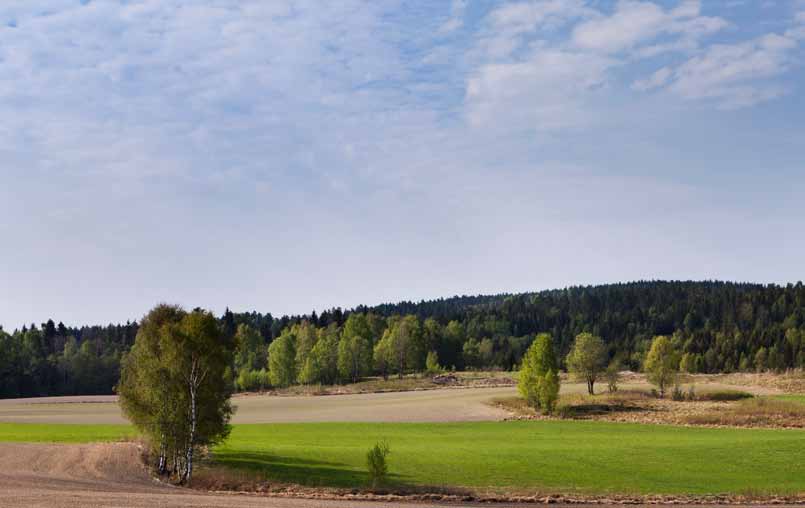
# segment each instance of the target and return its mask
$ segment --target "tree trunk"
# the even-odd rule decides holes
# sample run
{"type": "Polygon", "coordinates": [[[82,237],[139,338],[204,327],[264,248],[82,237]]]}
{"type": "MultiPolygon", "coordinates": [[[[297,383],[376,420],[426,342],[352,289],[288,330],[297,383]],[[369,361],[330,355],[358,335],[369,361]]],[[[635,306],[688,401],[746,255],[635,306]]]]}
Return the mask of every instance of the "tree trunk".
{"type": "Polygon", "coordinates": [[[590,379],[588,379],[587,383],[588,391],[589,395],[594,395],[594,380],[590,379]]]}
{"type": "Polygon", "coordinates": [[[158,475],[164,475],[167,467],[166,448],[166,444],[165,440],[166,440],[164,433],[160,437],[160,449],[158,463],[158,475]]]}
{"type": "Polygon", "coordinates": [[[183,483],[189,484],[192,478],[193,462],[193,458],[197,420],[196,396],[197,394],[195,367],[191,375],[190,390],[190,423],[189,436],[187,444],[185,470],[183,483]]]}

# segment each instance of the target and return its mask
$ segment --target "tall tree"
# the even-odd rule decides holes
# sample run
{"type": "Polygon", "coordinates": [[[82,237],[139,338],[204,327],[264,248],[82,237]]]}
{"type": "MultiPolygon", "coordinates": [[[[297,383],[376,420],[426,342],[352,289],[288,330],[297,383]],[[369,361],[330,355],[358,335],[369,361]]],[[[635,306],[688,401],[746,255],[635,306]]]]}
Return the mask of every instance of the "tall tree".
{"type": "Polygon", "coordinates": [[[297,379],[296,368],[296,355],[295,336],[286,329],[280,336],[271,343],[268,350],[269,378],[272,385],[279,388],[288,386],[294,383],[297,379]]]}
{"type": "Polygon", "coordinates": [[[590,333],[585,332],[578,335],[568,356],[566,361],[569,371],[578,378],[586,381],[588,393],[594,396],[594,384],[607,365],[607,354],[606,347],[601,338],[590,333]]]}
{"type": "Polygon", "coordinates": [[[560,383],[558,372],[558,365],[551,337],[548,333],[540,333],[536,338],[525,354],[521,368],[518,384],[518,389],[521,395],[531,407],[542,410],[545,414],[554,411],[558,398],[560,383]]]}
{"type": "Polygon", "coordinates": [[[644,364],[644,370],[649,381],[653,384],[657,385],[661,397],[663,397],[668,387],[675,382],[679,369],[679,355],[670,338],[666,336],[657,336],[653,340],[644,364]]]}
{"type": "Polygon", "coordinates": [[[172,471],[182,483],[189,483],[192,478],[195,449],[213,444],[228,436],[228,423],[233,411],[230,401],[232,382],[230,368],[234,346],[222,333],[217,321],[211,313],[199,309],[188,314],[178,306],[159,305],[146,316],[130,353],[125,357],[118,391],[123,412],[149,439],[158,458],[157,468],[162,473],[167,472],[172,458],[172,471]]]}
{"type": "Polygon", "coordinates": [[[341,379],[356,382],[363,376],[367,374],[371,366],[372,352],[372,331],[365,315],[361,313],[352,313],[347,319],[344,325],[338,347],[338,369],[341,379]]]}

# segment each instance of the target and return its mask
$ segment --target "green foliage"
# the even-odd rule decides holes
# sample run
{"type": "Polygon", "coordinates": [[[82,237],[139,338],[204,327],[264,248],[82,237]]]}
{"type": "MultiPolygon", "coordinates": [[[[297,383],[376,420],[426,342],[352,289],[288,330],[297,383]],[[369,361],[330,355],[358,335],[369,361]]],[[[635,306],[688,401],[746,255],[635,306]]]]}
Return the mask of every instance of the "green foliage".
{"type": "Polygon", "coordinates": [[[149,441],[158,460],[157,468],[162,473],[170,471],[186,483],[192,479],[194,451],[199,447],[213,445],[227,436],[230,429],[228,423],[233,411],[230,400],[233,383],[230,366],[233,362],[234,343],[223,334],[218,322],[211,314],[200,310],[187,313],[178,306],[158,305],[143,320],[134,345],[125,359],[118,391],[123,412],[149,441]]]}
{"type": "Polygon", "coordinates": [[[243,369],[239,371],[236,381],[236,388],[240,391],[262,391],[270,386],[270,379],[267,371],[264,367],[263,369],[257,370],[243,369]]]}
{"type": "Polygon", "coordinates": [[[371,487],[376,488],[385,482],[388,474],[388,466],[386,458],[390,452],[390,448],[387,442],[383,441],[376,443],[367,453],[366,461],[371,487]]]}
{"type": "Polygon", "coordinates": [[[545,413],[551,413],[555,408],[560,386],[558,371],[558,365],[550,334],[538,334],[532,345],[526,352],[519,375],[518,388],[521,395],[532,408],[538,409],[545,413]]]}
{"type": "Polygon", "coordinates": [[[268,349],[269,379],[272,386],[277,387],[286,387],[291,385],[297,380],[296,369],[296,351],[295,336],[287,328],[280,336],[271,343],[268,349]]]}
{"type": "MultiPolygon", "coordinates": [[[[655,335],[671,335],[681,357],[680,368],[687,372],[706,373],[759,370],[777,371],[805,367],[805,286],[799,283],[785,286],[707,282],[644,281],[631,283],[580,287],[515,295],[469,296],[359,308],[352,312],[334,308],[318,315],[273,317],[269,314],[227,312],[219,319],[225,337],[238,339],[233,376],[244,381],[253,376],[249,372],[266,368],[266,346],[285,332],[294,334],[295,376],[291,382],[332,383],[332,348],[319,348],[331,352],[307,363],[322,330],[332,326],[352,337],[350,316],[364,314],[366,323],[360,329],[369,331],[369,342],[344,349],[362,350],[357,368],[344,370],[339,380],[347,381],[367,375],[399,372],[399,363],[373,354],[387,327],[408,315],[417,320],[421,333],[415,335],[410,357],[406,356],[403,371],[423,371],[427,351],[435,351],[444,367],[511,370],[520,364],[534,333],[550,329],[558,353],[567,356],[577,335],[584,330],[602,338],[612,355],[622,359],[624,369],[641,369],[655,335]],[[296,339],[301,327],[306,331],[297,349],[296,339]],[[251,328],[242,332],[241,324],[251,328]]],[[[0,397],[112,393],[119,379],[121,358],[133,345],[138,323],[75,328],[51,321],[0,333],[0,397]]],[[[388,354],[389,344],[379,347],[388,354]]]]}
{"type": "Polygon", "coordinates": [[[337,358],[339,375],[343,381],[357,382],[360,378],[368,374],[371,367],[373,349],[372,345],[375,338],[371,329],[369,320],[365,314],[357,313],[350,315],[344,326],[338,346],[338,354],[337,358]]]}
{"type": "Polygon", "coordinates": [[[471,338],[465,342],[462,348],[462,352],[463,362],[466,368],[479,368],[481,365],[480,342],[476,338],[471,338]]]}
{"type": "Polygon", "coordinates": [[[267,358],[265,344],[261,335],[251,326],[247,324],[241,324],[237,326],[234,338],[237,351],[235,357],[235,366],[238,371],[243,370],[259,371],[261,369],[265,369],[267,365],[267,358]]]}
{"type": "Polygon", "coordinates": [[[755,396],[750,393],[738,390],[718,390],[714,391],[709,391],[700,393],[699,400],[719,401],[723,402],[730,401],[735,401],[753,398],[755,396]]]}
{"type": "Polygon", "coordinates": [[[617,359],[613,359],[607,367],[605,374],[605,380],[606,380],[609,393],[614,393],[618,391],[618,386],[620,382],[620,378],[621,364],[617,359]]]}
{"type": "Polygon", "coordinates": [[[586,332],[578,335],[567,357],[566,361],[569,371],[579,379],[586,381],[589,395],[594,395],[594,385],[606,365],[607,357],[606,347],[601,338],[592,334],[586,332]]]}
{"type": "Polygon", "coordinates": [[[318,371],[319,366],[308,365],[310,354],[317,340],[317,332],[316,327],[306,320],[296,324],[291,327],[290,334],[294,337],[295,351],[295,361],[294,372],[296,372],[298,377],[297,381],[302,384],[311,384],[319,375],[318,371]]]}
{"type": "Polygon", "coordinates": [[[391,345],[391,332],[387,328],[381,339],[375,345],[373,349],[373,362],[375,370],[381,374],[384,379],[388,379],[390,373],[392,356],[391,345]]]}
{"type": "Polygon", "coordinates": [[[87,443],[110,442],[137,439],[137,430],[130,425],[119,425],[97,424],[88,425],[68,424],[60,424],[10,423],[0,422],[0,442],[27,443],[87,443]]]}
{"type": "Polygon", "coordinates": [[[644,363],[644,370],[649,381],[657,386],[659,390],[660,397],[663,397],[668,387],[676,381],[679,369],[679,355],[672,342],[667,336],[656,336],[653,341],[649,352],[644,363]]]}
{"type": "Polygon", "coordinates": [[[440,374],[443,370],[439,363],[438,353],[434,351],[430,351],[427,356],[425,370],[426,374],[432,376],[440,374]]]}

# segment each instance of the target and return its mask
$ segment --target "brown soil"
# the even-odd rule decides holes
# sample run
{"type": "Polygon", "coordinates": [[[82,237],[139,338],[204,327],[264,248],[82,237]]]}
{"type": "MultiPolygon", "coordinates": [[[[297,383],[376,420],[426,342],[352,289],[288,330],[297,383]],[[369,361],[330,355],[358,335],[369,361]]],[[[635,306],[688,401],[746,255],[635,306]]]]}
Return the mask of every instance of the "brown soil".
{"type": "Polygon", "coordinates": [[[563,418],[567,419],[633,423],[727,428],[732,427],[748,428],[801,429],[805,428],[805,419],[801,410],[791,411],[789,406],[796,407],[796,403],[777,402],[765,411],[752,406],[742,410],[742,406],[751,401],[733,401],[727,402],[702,400],[690,401],[674,401],[670,399],[659,399],[643,393],[620,393],[613,396],[605,394],[593,398],[585,396],[576,401],[571,397],[563,397],[559,404],[568,406],[565,411],[558,410],[556,415],[543,415],[537,413],[518,398],[502,398],[491,402],[495,406],[510,412],[510,420],[547,420],[563,418]],[[780,410],[774,407],[780,405],[780,410]]]}

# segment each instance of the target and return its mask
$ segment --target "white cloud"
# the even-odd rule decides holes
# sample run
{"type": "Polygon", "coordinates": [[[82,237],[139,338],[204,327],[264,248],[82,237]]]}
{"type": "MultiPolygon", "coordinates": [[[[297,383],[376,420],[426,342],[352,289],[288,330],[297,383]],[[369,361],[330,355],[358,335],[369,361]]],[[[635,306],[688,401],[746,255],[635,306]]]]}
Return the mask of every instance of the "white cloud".
{"type": "Polygon", "coordinates": [[[661,70],[662,74],[655,80],[656,75],[646,81],[639,81],[633,86],[637,89],[649,90],[667,84],[668,90],[686,99],[713,99],[725,108],[736,108],[749,106],[778,97],[785,92],[785,87],[768,80],[786,72],[793,63],[792,51],[797,48],[796,40],[772,33],[747,42],[728,45],[724,44],[711,46],[702,54],[692,58],[672,70],[661,70]]]}
{"type": "Polygon", "coordinates": [[[667,67],[663,67],[646,79],[636,81],[632,86],[633,89],[640,91],[646,91],[658,88],[665,85],[671,77],[672,73],[671,69],[667,67]]]}
{"type": "Polygon", "coordinates": [[[488,29],[480,44],[486,57],[493,58],[508,57],[524,43],[523,35],[529,34],[550,32],[564,26],[573,20],[596,15],[596,11],[587,7],[583,0],[546,0],[539,2],[521,2],[507,3],[489,13],[487,17],[488,29]]]}
{"type": "Polygon", "coordinates": [[[467,3],[467,0],[453,0],[451,4],[450,17],[439,27],[438,32],[443,35],[448,34],[457,30],[463,26],[463,18],[467,3]]]}
{"type": "MultiPolygon", "coordinates": [[[[693,40],[720,30],[728,24],[722,18],[700,17],[701,3],[695,0],[686,0],[674,9],[666,10],[652,2],[620,0],[611,16],[592,19],[578,25],[573,29],[572,40],[577,47],[590,50],[613,53],[632,49],[641,44],[655,40],[660,36],[669,34],[686,37],[693,40]]],[[[679,47],[668,44],[669,48],[679,47]]]]}
{"type": "Polygon", "coordinates": [[[587,115],[584,108],[585,94],[606,83],[607,71],[614,63],[611,59],[590,54],[538,47],[528,57],[515,63],[499,63],[482,65],[467,83],[466,103],[471,124],[477,127],[520,129],[551,130],[572,127],[585,122],[587,115]]]}

